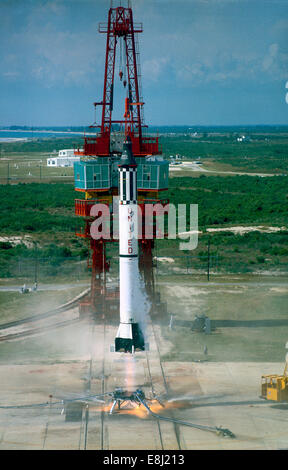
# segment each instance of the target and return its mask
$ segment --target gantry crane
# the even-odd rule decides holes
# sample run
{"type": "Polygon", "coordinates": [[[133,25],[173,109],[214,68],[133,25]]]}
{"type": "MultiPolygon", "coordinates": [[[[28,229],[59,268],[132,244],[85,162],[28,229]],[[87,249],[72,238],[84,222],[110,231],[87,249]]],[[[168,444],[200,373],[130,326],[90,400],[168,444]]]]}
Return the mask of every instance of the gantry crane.
{"type": "MultiPolygon", "coordinates": [[[[75,214],[85,217],[85,228],[76,235],[86,238],[90,243],[89,266],[92,272],[91,279],[91,294],[81,305],[82,311],[107,312],[108,307],[115,308],[114,300],[117,304],[117,292],[108,292],[106,286],[106,273],[110,269],[106,257],[106,244],[117,241],[111,236],[109,240],[103,238],[95,240],[91,235],[91,227],[95,219],[90,209],[99,202],[109,207],[111,219],[115,218],[113,207],[113,197],[118,195],[118,165],[125,136],[129,135],[132,143],[132,150],[137,162],[137,179],[138,203],[144,214],[146,205],[162,204],[168,208],[168,200],[160,196],[168,187],[169,163],[163,159],[157,136],[144,136],[145,127],[143,113],[144,104],[141,89],[141,77],[138,42],[138,34],[143,31],[142,23],[134,23],[132,9],[128,1],[128,7],[119,6],[109,9],[107,23],[99,23],[99,32],[106,34],[106,47],[103,97],[101,102],[94,102],[95,119],[90,128],[93,134],[85,135],[83,148],[75,151],[82,158],[74,165],[75,183],[75,190],[83,194],[84,198],[75,200],[75,214]],[[120,61],[118,77],[124,88],[125,96],[123,107],[123,119],[113,120],[115,70],[117,49],[120,61]],[[102,108],[101,124],[96,122],[96,110],[102,108]]],[[[153,258],[154,239],[146,238],[143,230],[142,238],[139,242],[140,248],[139,268],[142,273],[148,294],[153,298],[154,292],[153,258]]],[[[145,214],[141,221],[145,226],[145,214]]]]}

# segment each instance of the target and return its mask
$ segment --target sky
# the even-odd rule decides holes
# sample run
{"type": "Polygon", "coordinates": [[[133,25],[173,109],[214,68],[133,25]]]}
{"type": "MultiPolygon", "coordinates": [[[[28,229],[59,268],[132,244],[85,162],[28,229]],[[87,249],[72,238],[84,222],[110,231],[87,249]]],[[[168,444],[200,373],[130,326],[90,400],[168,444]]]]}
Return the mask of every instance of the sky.
{"type": "MultiPolygon", "coordinates": [[[[132,0],[134,21],[143,23],[143,32],[139,36],[145,118],[146,123],[154,126],[169,125],[227,125],[288,124],[288,103],[285,99],[288,89],[288,0],[132,0]]],[[[104,74],[106,35],[98,33],[98,23],[107,21],[111,0],[0,0],[0,126],[13,125],[42,126],[85,126],[94,123],[93,101],[102,101],[104,74]]],[[[124,91],[118,77],[118,56],[116,67],[115,101],[113,118],[117,119],[124,115],[124,91]]],[[[120,0],[113,0],[113,7],[120,6],[120,0]]],[[[128,1],[122,0],[122,5],[126,6],[128,1]]],[[[95,121],[101,120],[98,113],[95,121]]]]}

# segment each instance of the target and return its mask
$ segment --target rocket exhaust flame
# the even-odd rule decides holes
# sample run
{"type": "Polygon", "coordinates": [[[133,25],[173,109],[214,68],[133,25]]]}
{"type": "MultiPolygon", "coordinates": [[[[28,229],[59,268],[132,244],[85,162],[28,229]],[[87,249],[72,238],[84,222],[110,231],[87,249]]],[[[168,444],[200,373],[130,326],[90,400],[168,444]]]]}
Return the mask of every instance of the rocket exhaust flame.
{"type": "Polygon", "coordinates": [[[125,386],[128,390],[132,390],[136,388],[135,377],[136,376],[135,371],[136,365],[134,357],[129,355],[125,357],[125,386]]]}

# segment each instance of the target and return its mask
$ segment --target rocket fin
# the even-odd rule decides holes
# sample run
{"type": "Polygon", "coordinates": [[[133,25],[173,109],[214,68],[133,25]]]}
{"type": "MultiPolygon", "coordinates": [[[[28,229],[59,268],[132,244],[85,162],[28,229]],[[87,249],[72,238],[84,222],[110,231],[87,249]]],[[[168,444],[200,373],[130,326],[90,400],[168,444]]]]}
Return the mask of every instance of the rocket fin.
{"type": "Polygon", "coordinates": [[[135,350],[145,350],[145,343],[143,334],[141,329],[138,323],[134,323],[128,324],[120,323],[117,334],[115,340],[115,352],[127,352],[131,353],[135,350]]]}

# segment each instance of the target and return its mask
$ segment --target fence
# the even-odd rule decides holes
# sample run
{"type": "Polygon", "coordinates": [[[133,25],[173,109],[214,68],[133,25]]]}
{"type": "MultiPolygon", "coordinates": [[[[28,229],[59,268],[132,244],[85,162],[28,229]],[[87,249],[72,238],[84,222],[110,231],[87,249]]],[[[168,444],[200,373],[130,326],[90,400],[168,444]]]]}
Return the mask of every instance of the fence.
{"type": "Polygon", "coordinates": [[[15,160],[10,162],[0,161],[0,184],[14,184],[22,182],[26,183],[31,182],[43,183],[48,182],[74,182],[74,174],[73,167],[61,167],[51,168],[46,165],[41,163],[37,160],[32,160],[29,162],[19,162],[15,160]]]}
{"type": "Polygon", "coordinates": [[[34,257],[24,258],[20,257],[11,261],[4,263],[2,262],[0,266],[0,277],[9,277],[22,278],[31,281],[51,280],[55,277],[68,278],[72,280],[78,280],[89,276],[89,271],[87,267],[87,260],[78,256],[76,257],[58,257],[42,258],[34,257]]]}
{"type": "MultiPolygon", "coordinates": [[[[228,260],[220,255],[218,252],[212,254],[209,249],[206,255],[196,255],[186,254],[173,256],[169,255],[154,256],[153,260],[154,272],[157,276],[182,275],[205,275],[209,281],[213,275],[226,274],[242,274],[257,273],[262,274],[270,272],[273,273],[288,274],[288,263],[273,262],[257,263],[247,263],[247,261],[239,259],[238,261],[232,260],[228,260]]],[[[111,271],[118,273],[118,269],[119,262],[118,257],[114,257],[111,261],[111,271]]]]}
{"type": "MultiPolygon", "coordinates": [[[[205,275],[209,281],[213,275],[226,274],[273,273],[288,274],[288,264],[271,262],[249,264],[243,261],[228,261],[216,253],[205,256],[187,255],[169,256],[155,256],[153,260],[154,271],[157,276],[182,275],[205,275]]],[[[25,258],[21,257],[0,263],[0,277],[26,279],[32,282],[37,281],[51,280],[55,277],[73,280],[87,279],[90,275],[90,271],[87,266],[87,260],[78,256],[76,257],[57,257],[43,258],[33,257],[25,258]]],[[[119,270],[119,257],[115,255],[107,259],[110,261],[110,270],[112,275],[118,276],[119,270]]]]}
{"type": "Polygon", "coordinates": [[[244,261],[229,261],[219,256],[201,257],[201,259],[197,259],[197,256],[182,256],[180,261],[175,255],[173,258],[161,259],[158,258],[155,263],[155,271],[158,276],[171,275],[184,275],[202,274],[207,276],[208,280],[214,275],[221,274],[247,274],[251,273],[264,274],[273,273],[284,274],[288,274],[288,263],[275,263],[271,262],[259,263],[248,263],[244,261]]]}

